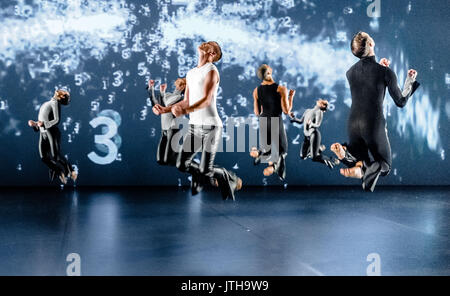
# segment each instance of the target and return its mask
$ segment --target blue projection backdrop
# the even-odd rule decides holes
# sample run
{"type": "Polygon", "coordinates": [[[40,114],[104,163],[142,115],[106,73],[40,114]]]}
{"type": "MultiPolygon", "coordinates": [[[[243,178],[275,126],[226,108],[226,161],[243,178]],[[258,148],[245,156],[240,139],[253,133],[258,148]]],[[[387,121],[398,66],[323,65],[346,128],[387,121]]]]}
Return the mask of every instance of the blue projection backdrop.
{"type": "MultiPolygon", "coordinates": [[[[27,125],[27,119],[36,119],[39,106],[49,98],[57,87],[67,88],[72,94],[72,105],[62,108],[63,151],[80,173],[78,185],[188,185],[188,176],[180,173],[174,168],[158,166],[154,158],[160,131],[159,118],[153,115],[144,87],[150,77],[173,88],[173,81],[196,65],[196,48],[201,41],[216,40],[222,45],[223,58],[218,67],[221,74],[221,85],[218,103],[219,113],[225,123],[232,122],[237,125],[246,120],[251,121],[250,128],[256,128],[257,119],[252,113],[252,90],[259,84],[254,71],[262,62],[273,66],[275,79],[297,90],[294,106],[295,113],[301,113],[320,97],[331,101],[331,111],[327,113],[322,127],[323,143],[328,147],[333,142],[347,140],[346,121],[351,101],[345,72],[356,61],[349,49],[349,39],[358,30],[368,31],[376,41],[377,58],[388,57],[402,85],[408,68],[417,68],[422,86],[404,109],[397,109],[387,94],[385,108],[393,154],[393,171],[380,184],[450,184],[448,162],[450,103],[448,99],[450,86],[449,61],[449,1],[382,1],[379,18],[370,17],[367,10],[373,1],[360,0],[348,1],[277,0],[265,1],[213,1],[161,0],[155,1],[19,0],[0,2],[0,185],[48,185],[47,172],[38,155],[38,136],[27,125]]],[[[300,126],[291,125],[286,119],[289,140],[288,173],[287,182],[291,185],[320,184],[358,184],[318,164],[300,160],[299,151],[302,138],[300,126]]],[[[219,153],[217,162],[235,170],[247,184],[258,185],[282,184],[275,177],[263,178],[262,167],[254,167],[247,152],[219,153]]]]}

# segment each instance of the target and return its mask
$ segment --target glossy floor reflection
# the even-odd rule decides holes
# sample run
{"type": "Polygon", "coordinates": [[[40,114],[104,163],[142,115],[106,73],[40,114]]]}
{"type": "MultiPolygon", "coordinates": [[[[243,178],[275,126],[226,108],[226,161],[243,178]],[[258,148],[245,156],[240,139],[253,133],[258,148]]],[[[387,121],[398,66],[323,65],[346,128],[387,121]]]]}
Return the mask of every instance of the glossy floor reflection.
{"type": "Polygon", "coordinates": [[[69,253],[78,253],[81,257],[81,275],[366,275],[368,254],[377,253],[381,257],[381,275],[450,275],[449,210],[449,187],[380,187],[371,195],[352,187],[326,187],[322,188],[249,188],[237,195],[238,202],[223,202],[216,191],[207,190],[192,198],[188,189],[166,188],[69,188],[62,190],[51,188],[2,188],[0,192],[0,275],[65,275],[67,266],[66,257],[69,253]]]}

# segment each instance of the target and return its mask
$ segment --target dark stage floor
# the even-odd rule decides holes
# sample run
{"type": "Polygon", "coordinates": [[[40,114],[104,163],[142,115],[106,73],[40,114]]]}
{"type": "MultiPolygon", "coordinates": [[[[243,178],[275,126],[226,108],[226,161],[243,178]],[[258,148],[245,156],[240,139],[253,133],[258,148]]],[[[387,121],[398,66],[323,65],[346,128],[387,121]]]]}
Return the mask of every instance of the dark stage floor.
{"type": "Polygon", "coordinates": [[[367,194],[353,187],[297,188],[290,187],[286,190],[279,188],[248,188],[237,194],[238,202],[222,201],[217,191],[208,190],[192,198],[189,189],[167,188],[66,188],[0,188],[0,275],[66,275],[66,255],[77,252],[81,258],[81,275],[366,275],[366,269],[370,263],[366,259],[371,252],[380,255],[382,275],[450,275],[450,248],[449,187],[378,187],[375,193],[367,194]]]}

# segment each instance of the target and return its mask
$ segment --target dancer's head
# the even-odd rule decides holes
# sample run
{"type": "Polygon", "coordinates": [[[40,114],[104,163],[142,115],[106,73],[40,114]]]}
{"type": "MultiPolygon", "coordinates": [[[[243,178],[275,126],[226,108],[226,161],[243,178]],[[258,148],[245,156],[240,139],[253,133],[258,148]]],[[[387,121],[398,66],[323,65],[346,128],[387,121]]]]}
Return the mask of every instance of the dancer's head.
{"type": "Polygon", "coordinates": [[[213,41],[203,42],[198,48],[198,52],[199,56],[200,59],[205,58],[206,58],[208,62],[214,63],[218,61],[222,58],[222,53],[221,48],[217,42],[213,41]]]}
{"type": "Polygon", "coordinates": [[[327,111],[328,105],[328,101],[323,99],[318,99],[316,102],[316,106],[320,108],[320,110],[325,111],[327,111]]]}
{"type": "Polygon", "coordinates": [[[186,84],[186,78],[178,78],[175,82],[174,84],[177,90],[183,92],[185,90],[186,84]]]}
{"type": "Polygon", "coordinates": [[[60,102],[60,103],[64,105],[68,105],[70,102],[70,95],[68,91],[60,89],[57,89],[54,94],[54,98],[60,102]]]}
{"type": "Polygon", "coordinates": [[[352,39],[351,44],[351,50],[354,55],[359,58],[362,58],[368,56],[374,55],[374,51],[375,43],[371,36],[369,34],[359,31],[361,32],[356,33],[352,39]]]}
{"type": "Polygon", "coordinates": [[[263,64],[258,68],[257,73],[258,78],[264,81],[273,81],[272,73],[272,69],[269,65],[265,64],[263,64]]]}

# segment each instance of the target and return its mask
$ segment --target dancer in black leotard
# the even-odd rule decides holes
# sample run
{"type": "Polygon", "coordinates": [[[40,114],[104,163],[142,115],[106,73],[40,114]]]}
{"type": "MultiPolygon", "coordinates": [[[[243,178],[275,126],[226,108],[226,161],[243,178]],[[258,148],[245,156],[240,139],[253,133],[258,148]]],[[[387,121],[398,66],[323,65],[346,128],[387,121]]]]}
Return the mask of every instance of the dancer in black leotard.
{"type": "MultiPolygon", "coordinates": [[[[157,162],[161,165],[166,165],[175,166],[178,156],[178,152],[174,150],[171,143],[174,135],[180,131],[178,121],[172,113],[166,113],[161,115],[161,135],[157,151],[157,162]]],[[[167,84],[161,84],[160,88],[160,92],[158,96],[155,96],[154,85],[155,84],[154,80],[150,80],[147,87],[148,93],[153,107],[159,104],[162,106],[167,107],[183,100],[183,97],[186,84],[186,78],[180,78],[175,81],[175,89],[172,93],[166,92],[167,84]]],[[[159,115],[158,110],[152,109],[155,114],[159,115]]]]}
{"type": "Polygon", "coordinates": [[[270,159],[268,167],[264,169],[264,175],[269,176],[276,172],[283,181],[286,176],[286,169],[285,160],[288,150],[288,143],[282,117],[282,113],[289,114],[292,108],[293,98],[295,94],[295,90],[290,90],[288,95],[287,87],[276,84],[273,79],[271,67],[263,63],[257,71],[257,75],[262,81],[261,85],[254,89],[253,95],[254,99],[254,109],[255,115],[259,116],[260,149],[253,147],[250,154],[254,159],[254,164],[260,164],[262,157],[265,161],[270,159]],[[278,154],[277,156],[271,155],[275,149],[278,154]],[[278,129],[273,131],[272,128],[278,129]]]}
{"type": "Polygon", "coordinates": [[[347,75],[351,90],[352,102],[348,123],[348,133],[350,141],[347,145],[333,144],[331,148],[336,154],[350,169],[341,169],[341,174],[347,177],[361,178],[363,190],[373,191],[380,175],[385,176],[391,171],[391,149],[387,134],[386,121],[383,114],[383,104],[386,86],[397,107],[404,107],[409,99],[418,87],[419,83],[415,81],[417,74],[416,70],[409,70],[404,86],[403,91],[398,88],[396,75],[389,67],[389,61],[382,59],[380,64],[376,62],[374,50],[375,42],[367,33],[359,32],[352,38],[351,48],[354,55],[361,59],[348,70],[347,75]],[[371,154],[373,159],[369,157],[369,150],[371,154]]]}
{"type": "Polygon", "coordinates": [[[40,108],[37,122],[30,120],[28,122],[29,126],[35,130],[40,132],[39,149],[41,160],[49,167],[51,181],[57,175],[63,184],[67,183],[66,177],[70,176],[74,182],[77,178],[77,174],[73,169],[69,162],[61,152],[61,134],[58,126],[60,119],[60,113],[61,105],[68,105],[70,101],[70,95],[67,91],[61,90],[56,90],[52,99],[42,104],[40,108]]]}
{"type": "Polygon", "coordinates": [[[300,156],[302,159],[311,158],[315,162],[319,162],[324,164],[331,169],[339,162],[335,159],[329,157],[323,154],[324,149],[325,151],[325,146],[321,144],[321,134],[319,130],[323,119],[323,115],[326,111],[328,107],[328,101],[320,99],[316,102],[316,107],[309,109],[305,111],[300,119],[295,117],[293,113],[290,113],[291,121],[299,124],[303,124],[304,141],[300,152],[300,156]]]}

